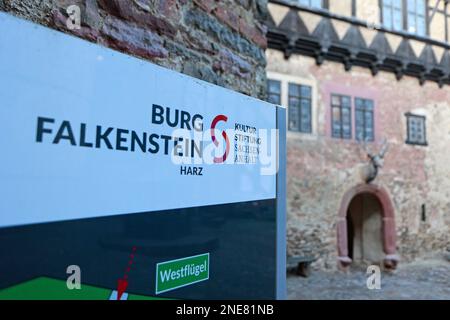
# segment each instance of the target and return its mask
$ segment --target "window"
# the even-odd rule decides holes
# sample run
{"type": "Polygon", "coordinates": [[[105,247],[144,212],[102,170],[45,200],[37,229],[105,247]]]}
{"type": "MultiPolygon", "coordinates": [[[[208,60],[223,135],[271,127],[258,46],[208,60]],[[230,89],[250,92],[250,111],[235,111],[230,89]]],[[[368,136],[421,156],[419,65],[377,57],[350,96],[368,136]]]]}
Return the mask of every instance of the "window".
{"type": "Polygon", "coordinates": [[[267,97],[268,97],[267,101],[274,104],[280,105],[281,103],[281,82],[276,80],[271,80],[269,79],[267,83],[267,97]]]}
{"type": "Polygon", "coordinates": [[[355,98],[355,112],[356,134],[356,139],[359,141],[374,141],[374,104],[372,100],[357,98],[355,98]]]}
{"type": "Polygon", "coordinates": [[[426,5],[425,0],[407,0],[407,20],[408,24],[407,31],[413,33],[423,36],[427,35],[426,34],[426,17],[425,19],[426,5]]]}
{"type": "Polygon", "coordinates": [[[382,8],[383,26],[389,29],[395,30],[399,31],[403,29],[403,9],[402,0],[382,0],[382,8]]]}
{"type": "Polygon", "coordinates": [[[314,8],[323,8],[323,1],[321,0],[297,0],[300,5],[302,5],[314,8]]]}
{"type": "Polygon", "coordinates": [[[336,138],[351,139],[352,135],[351,114],[351,101],[350,97],[346,96],[336,95],[332,95],[332,100],[331,104],[332,110],[332,136],[336,138]]]}
{"type": "Polygon", "coordinates": [[[313,107],[314,98],[313,97],[315,91],[314,87],[315,83],[308,79],[304,79],[300,77],[273,72],[267,72],[267,101],[276,104],[286,106],[287,129],[292,132],[296,132],[308,134],[312,134],[315,132],[316,124],[314,121],[316,112],[313,107]]]}
{"type": "Polygon", "coordinates": [[[425,116],[421,116],[412,114],[407,112],[406,116],[407,120],[407,139],[406,143],[410,144],[421,145],[427,145],[426,138],[426,128],[425,123],[426,119],[425,116]]]}
{"type": "Polygon", "coordinates": [[[311,99],[312,93],[311,87],[297,84],[289,83],[288,88],[288,126],[289,130],[294,131],[305,133],[312,133],[312,123],[311,106],[312,104],[311,99]]]}

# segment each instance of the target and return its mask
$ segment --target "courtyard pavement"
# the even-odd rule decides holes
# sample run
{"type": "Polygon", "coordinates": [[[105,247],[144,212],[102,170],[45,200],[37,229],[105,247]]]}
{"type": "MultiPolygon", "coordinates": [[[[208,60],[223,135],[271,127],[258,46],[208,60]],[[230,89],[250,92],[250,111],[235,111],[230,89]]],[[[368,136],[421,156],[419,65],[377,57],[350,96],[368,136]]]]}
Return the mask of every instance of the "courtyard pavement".
{"type": "Polygon", "coordinates": [[[368,277],[363,269],[349,271],[348,273],[338,272],[312,271],[310,277],[305,278],[289,275],[287,279],[288,299],[313,300],[317,299],[332,300],[351,300],[358,299],[365,300],[369,299],[384,300],[397,300],[412,299],[427,300],[431,299],[442,300],[440,299],[450,300],[450,262],[443,260],[430,260],[404,264],[400,263],[397,269],[391,273],[382,273],[381,278],[381,289],[368,290],[366,282],[368,277]]]}

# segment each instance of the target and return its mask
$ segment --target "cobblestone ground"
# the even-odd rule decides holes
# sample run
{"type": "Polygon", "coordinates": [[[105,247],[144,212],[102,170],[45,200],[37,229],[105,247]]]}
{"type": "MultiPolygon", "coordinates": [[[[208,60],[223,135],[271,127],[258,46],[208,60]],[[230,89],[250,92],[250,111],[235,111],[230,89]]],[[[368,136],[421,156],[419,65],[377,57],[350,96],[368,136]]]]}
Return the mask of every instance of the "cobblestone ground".
{"type": "Polygon", "coordinates": [[[365,300],[369,299],[384,300],[397,300],[412,299],[427,300],[431,299],[442,300],[440,299],[450,300],[450,262],[437,260],[432,260],[399,265],[396,271],[389,273],[381,273],[381,290],[370,290],[366,288],[367,276],[364,270],[352,270],[347,273],[337,272],[312,271],[311,275],[307,278],[303,278],[296,276],[288,276],[287,280],[288,294],[288,299],[312,300],[316,299],[333,300],[349,300],[358,299],[365,300]]]}

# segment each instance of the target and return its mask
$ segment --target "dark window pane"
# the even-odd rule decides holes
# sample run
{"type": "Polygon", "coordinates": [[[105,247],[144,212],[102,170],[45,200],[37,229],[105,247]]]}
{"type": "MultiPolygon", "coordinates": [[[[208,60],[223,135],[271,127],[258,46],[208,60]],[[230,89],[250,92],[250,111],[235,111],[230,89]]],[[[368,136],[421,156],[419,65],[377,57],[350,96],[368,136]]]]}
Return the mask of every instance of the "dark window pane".
{"type": "Polygon", "coordinates": [[[307,86],[301,86],[301,96],[304,98],[311,98],[311,87],[307,86]]]}
{"type": "Polygon", "coordinates": [[[298,107],[293,107],[289,106],[289,129],[295,131],[299,131],[299,111],[298,107]]]}
{"type": "Polygon", "coordinates": [[[301,131],[307,133],[311,132],[311,100],[307,99],[302,99],[301,102],[301,131]]]}
{"type": "Polygon", "coordinates": [[[300,107],[300,100],[296,97],[290,97],[289,100],[289,105],[287,106],[292,107],[296,107],[296,108],[300,107]]]}
{"type": "Polygon", "coordinates": [[[359,110],[357,109],[355,113],[355,116],[357,125],[360,124],[362,124],[364,121],[364,114],[363,110],[359,110]]]}
{"type": "Polygon", "coordinates": [[[305,133],[309,133],[312,132],[312,124],[311,87],[307,86],[300,85],[292,83],[289,83],[288,87],[289,91],[288,93],[289,97],[288,101],[289,113],[289,129],[293,131],[297,131],[305,133]]]}
{"type": "Polygon", "coordinates": [[[341,136],[341,119],[340,115],[341,115],[339,107],[333,107],[332,110],[332,133],[333,137],[337,137],[340,138],[341,136]]]}
{"type": "Polygon", "coordinates": [[[373,113],[369,111],[367,111],[366,110],[364,119],[366,126],[372,126],[373,122],[372,119],[373,121],[373,113]]]}
{"type": "Polygon", "coordinates": [[[335,107],[332,109],[333,113],[332,111],[333,117],[333,122],[338,122],[340,125],[341,120],[340,113],[341,115],[340,109],[339,107],[335,107]]]}
{"type": "Polygon", "coordinates": [[[357,127],[356,130],[356,139],[359,141],[364,141],[364,132],[362,127],[357,127]]]}
{"type": "Polygon", "coordinates": [[[346,107],[345,106],[342,110],[342,117],[343,133],[343,137],[347,139],[351,138],[352,133],[351,118],[351,109],[346,107]]]}
{"type": "Polygon", "coordinates": [[[282,103],[281,102],[280,95],[276,94],[269,94],[268,99],[268,101],[269,103],[278,104],[278,105],[282,103]]]}
{"type": "Polygon", "coordinates": [[[361,99],[356,98],[355,101],[355,106],[357,110],[365,108],[364,107],[363,100],[361,99]]]}
{"type": "Polygon", "coordinates": [[[267,88],[268,102],[275,104],[281,104],[281,85],[280,81],[272,80],[269,79],[267,83],[267,88]]]}
{"type": "Polygon", "coordinates": [[[355,98],[356,112],[355,110],[356,133],[356,139],[359,141],[370,141],[374,140],[374,112],[373,114],[374,105],[373,101],[368,99],[355,98]]]}
{"type": "MultiPolygon", "coordinates": [[[[366,141],[373,141],[374,139],[374,134],[373,125],[371,124],[367,125],[366,125],[364,133],[366,141]]],[[[373,120],[370,120],[371,123],[373,123],[373,120]]]]}
{"type": "Polygon", "coordinates": [[[300,97],[301,95],[300,91],[300,87],[299,85],[290,83],[289,86],[289,96],[291,96],[300,97]]]}
{"type": "Polygon", "coordinates": [[[272,93],[276,93],[280,94],[281,92],[281,85],[280,81],[272,80],[268,80],[268,91],[272,93]]]}
{"type": "Polygon", "coordinates": [[[345,107],[349,107],[351,106],[351,102],[350,97],[346,96],[343,96],[342,99],[342,106],[345,107]]]}
{"type": "Polygon", "coordinates": [[[352,135],[352,124],[351,105],[351,101],[350,97],[346,96],[332,95],[331,99],[332,103],[332,136],[337,138],[350,139],[352,135]]]}
{"type": "Polygon", "coordinates": [[[336,126],[333,127],[333,133],[332,131],[333,137],[337,138],[341,138],[341,132],[340,127],[336,126]]]}
{"type": "Polygon", "coordinates": [[[413,144],[426,144],[425,120],[425,117],[408,114],[407,116],[408,126],[408,135],[407,142],[413,144]]]}
{"type": "Polygon", "coordinates": [[[350,123],[351,113],[351,109],[346,107],[343,107],[342,109],[343,121],[347,123],[350,123]]]}

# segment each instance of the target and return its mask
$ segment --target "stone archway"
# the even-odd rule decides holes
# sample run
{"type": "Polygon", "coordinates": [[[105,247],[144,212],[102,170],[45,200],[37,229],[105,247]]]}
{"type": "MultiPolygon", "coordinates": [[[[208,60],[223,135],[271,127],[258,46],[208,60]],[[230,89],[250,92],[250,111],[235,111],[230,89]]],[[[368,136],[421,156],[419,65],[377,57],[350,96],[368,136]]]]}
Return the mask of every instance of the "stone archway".
{"type": "Polygon", "coordinates": [[[388,193],[382,188],[378,186],[370,184],[361,184],[347,191],[342,200],[338,215],[337,230],[338,259],[342,267],[346,267],[350,265],[352,260],[349,256],[347,230],[347,214],[351,202],[357,195],[364,194],[370,194],[376,197],[381,205],[382,225],[382,240],[383,250],[385,254],[384,263],[387,268],[395,268],[399,258],[396,255],[396,235],[394,209],[388,193]]]}

